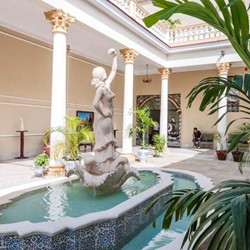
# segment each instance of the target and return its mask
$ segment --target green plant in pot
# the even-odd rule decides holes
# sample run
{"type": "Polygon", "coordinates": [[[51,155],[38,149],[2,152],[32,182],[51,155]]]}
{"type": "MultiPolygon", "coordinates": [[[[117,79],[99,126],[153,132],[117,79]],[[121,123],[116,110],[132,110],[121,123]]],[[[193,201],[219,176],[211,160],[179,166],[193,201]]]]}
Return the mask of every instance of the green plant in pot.
{"type": "Polygon", "coordinates": [[[49,158],[48,154],[47,154],[44,152],[38,155],[34,158],[33,163],[34,163],[32,168],[34,171],[36,176],[43,176],[43,174],[45,169],[49,164],[49,158]]]}
{"type": "Polygon", "coordinates": [[[56,160],[60,160],[61,157],[65,162],[70,161],[76,162],[81,160],[81,157],[79,147],[81,142],[85,140],[92,142],[94,141],[94,137],[93,133],[92,128],[87,125],[83,124],[82,120],[80,117],[76,117],[66,116],[66,126],[64,127],[59,127],[51,128],[50,133],[46,133],[47,140],[48,140],[51,133],[59,133],[62,137],[63,139],[58,141],[55,147],[53,156],[56,160]]]}
{"type": "Polygon", "coordinates": [[[154,152],[154,157],[159,157],[161,152],[162,153],[163,153],[165,148],[166,142],[167,144],[167,141],[165,137],[166,136],[162,136],[158,134],[157,134],[153,136],[153,140],[154,152]]]}
{"type": "MultiPolygon", "coordinates": [[[[243,123],[242,125],[238,127],[238,128],[234,133],[229,136],[229,140],[230,144],[228,148],[228,152],[232,152],[232,155],[235,162],[240,162],[244,161],[243,155],[244,157],[244,152],[239,150],[239,145],[242,143],[249,143],[250,131],[250,124],[248,123],[243,123]]],[[[246,153],[246,157],[244,158],[248,158],[246,153]]]]}
{"type": "Polygon", "coordinates": [[[224,148],[223,141],[221,136],[220,133],[217,132],[213,134],[213,136],[216,146],[216,153],[218,160],[226,160],[226,157],[227,153],[225,149],[224,148]]]}
{"type": "Polygon", "coordinates": [[[244,154],[244,152],[241,152],[239,149],[239,144],[237,144],[235,150],[231,151],[233,158],[234,161],[236,162],[240,162],[244,154]]]}
{"type": "Polygon", "coordinates": [[[132,113],[136,115],[136,123],[130,130],[130,136],[135,132],[141,134],[142,140],[141,145],[141,149],[138,150],[138,155],[140,159],[142,162],[146,161],[148,154],[149,154],[148,145],[146,142],[146,135],[148,135],[149,129],[157,125],[158,123],[151,118],[150,115],[150,111],[148,107],[146,105],[145,107],[139,108],[134,109],[132,113]]]}

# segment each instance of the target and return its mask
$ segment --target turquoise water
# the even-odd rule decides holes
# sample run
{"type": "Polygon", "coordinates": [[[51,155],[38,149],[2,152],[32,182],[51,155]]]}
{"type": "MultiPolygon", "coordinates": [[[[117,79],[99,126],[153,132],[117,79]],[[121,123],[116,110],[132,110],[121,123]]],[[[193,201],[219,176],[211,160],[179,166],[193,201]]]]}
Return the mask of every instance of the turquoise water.
{"type": "MultiPolygon", "coordinates": [[[[162,229],[162,224],[164,213],[163,213],[157,218],[155,229],[151,224],[135,237],[125,246],[121,250],[136,250],[140,249],[145,250],[154,250],[163,247],[167,250],[178,250],[176,249],[171,249],[165,246],[175,240],[178,236],[186,231],[190,223],[191,218],[185,217],[181,221],[177,222],[172,222],[171,226],[169,230],[162,229]]],[[[196,184],[191,180],[185,178],[175,177],[174,180],[174,184],[173,188],[176,190],[190,188],[190,189],[197,188],[196,184]]]]}
{"type": "Polygon", "coordinates": [[[110,194],[103,194],[95,192],[86,188],[78,181],[73,181],[58,185],[52,185],[46,188],[41,189],[37,191],[27,193],[13,200],[13,202],[0,207],[0,224],[4,224],[25,221],[35,222],[52,221],[56,221],[65,216],[78,217],[86,214],[109,209],[144,191],[158,183],[158,176],[150,171],[140,171],[141,181],[139,181],[133,177],[129,178],[123,186],[121,190],[110,194]]]}

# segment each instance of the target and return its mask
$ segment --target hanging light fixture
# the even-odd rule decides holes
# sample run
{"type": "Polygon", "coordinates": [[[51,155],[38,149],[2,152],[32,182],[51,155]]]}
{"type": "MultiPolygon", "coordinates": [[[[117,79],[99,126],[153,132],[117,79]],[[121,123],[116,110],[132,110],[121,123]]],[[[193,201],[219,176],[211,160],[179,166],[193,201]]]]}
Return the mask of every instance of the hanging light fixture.
{"type": "Polygon", "coordinates": [[[145,76],[142,81],[144,82],[142,83],[151,83],[152,79],[148,76],[148,64],[146,64],[146,72],[145,76]]]}

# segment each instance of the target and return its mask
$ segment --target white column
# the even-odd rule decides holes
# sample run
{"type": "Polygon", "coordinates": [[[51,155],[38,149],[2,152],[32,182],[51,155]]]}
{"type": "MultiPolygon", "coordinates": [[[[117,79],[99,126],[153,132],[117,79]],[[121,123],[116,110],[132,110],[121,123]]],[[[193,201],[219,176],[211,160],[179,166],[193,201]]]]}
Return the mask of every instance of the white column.
{"type": "MultiPolygon", "coordinates": [[[[226,149],[227,144],[226,139],[225,130],[226,132],[227,122],[227,116],[226,114],[218,124],[217,126],[217,130],[221,137],[222,141],[223,148],[226,149]]],[[[223,63],[217,63],[217,68],[219,72],[219,76],[222,77],[227,78],[231,65],[231,63],[227,62],[223,63]]],[[[218,119],[220,119],[224,113],[225,114],[227,111],[227,98],[225,97],[220,100],[218,107],[223,107],[218,110],[218,119]]]]}
{"type": "Polygon", "coordinates": [[[52,87],[51,110],[51,127],[61,126],[65,126],[66,104],[66,34],[59,32],[53,32],[53,52],[52,75],[52,87]]]}
{"type": "Polygon", "coordinates": [[[172,71],[170,68],[161,68],[157,70],[160,72],[161,76],[161,100],[160,119],[160,135],[165,137],[167,140],[168,136],[168,84],[169,76],[172,71]]]}
{"type": "Polygon", "coordinates": [[[132,49],[126,49],[128,48],[124,49],[121,49],[120,52],[123,56],[125,63],[125,74],[124,91],[124,95],[123,116],[123,133],[122,148],[122,152],[125,154],[132,154],[132,138],[133,137],[129,136],[129,132],[133,125],[133,112],[132,114],[133,106],[133,77],[134,79],[133,71],[134,61],[138,53],[132,49]]]}
{"type": "MultiPolygon", "coordinates": [[[[67,49],[67,45],[66,40],[67,30],[70,25],[75,19],[62,11],[63,10],[52,10],[45,13],[46,19],[49,20],[52,26],[53,38],[53,47],[52,80],[52,86],[51,109],[51,127],[63,126],[65,125],[66,107],[66,88],[67,90],[66,81],[66,65],[67,49]]],[[[50,140],[50,144],[51,160],[53,157],[53,150],[59,138],[56,133],[52,133],[50,140]]]]}

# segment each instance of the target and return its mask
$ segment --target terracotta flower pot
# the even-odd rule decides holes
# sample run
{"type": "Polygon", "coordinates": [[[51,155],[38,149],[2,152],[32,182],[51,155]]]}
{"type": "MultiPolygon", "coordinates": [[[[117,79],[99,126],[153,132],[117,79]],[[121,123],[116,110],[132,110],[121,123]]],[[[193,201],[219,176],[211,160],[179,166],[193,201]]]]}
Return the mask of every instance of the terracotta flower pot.
{"type": "Polygon", "coordinates": [[[244,153],[239,151],[232,151],[233,160],[236,162],[240,162],[242,158],[244,153]]]}
{"type": "Polygon", "coordinates": [[[218,160],[226,160],[226,155],[227,155],[225,150],[216,150],[216,152],[218,160]]]}

